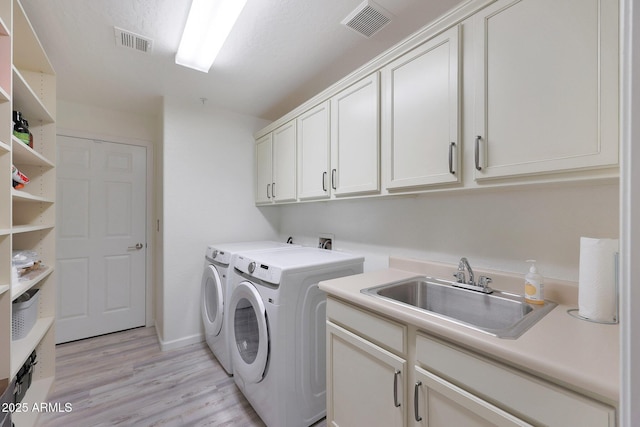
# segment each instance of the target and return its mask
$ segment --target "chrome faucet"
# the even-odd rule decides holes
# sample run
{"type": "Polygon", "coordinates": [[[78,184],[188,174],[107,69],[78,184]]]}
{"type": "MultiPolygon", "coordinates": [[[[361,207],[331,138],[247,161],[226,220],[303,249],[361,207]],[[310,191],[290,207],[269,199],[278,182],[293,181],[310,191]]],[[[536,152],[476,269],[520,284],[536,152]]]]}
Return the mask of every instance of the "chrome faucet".
{"type": "Polygon", "coordinates": [[[471,285],[475,285],[474,274],[472,269],[466,257],[462,257],[459,262],[458,267],[458,272],[454,275],[459,283],[466,283],[471,285]],[[467,269],[469,273],[469,280],[467,283],[465,273],[465,269],[467,269]]]}
{"type": "Polygon", "coordinates": [[[472,269],[466,257],[462,257],[459,262],[458,266],[458,270],[454,275],[457,281],[453,286],[460,287],[489,294],[494,291],[487,285],[492,282],[491,278],[484,276],[480,276],[477,284],[475,281],[475,277],[472,269]],[[469,281],[466,280],[465,270],[467,270],[469,275],[469,281]]]}

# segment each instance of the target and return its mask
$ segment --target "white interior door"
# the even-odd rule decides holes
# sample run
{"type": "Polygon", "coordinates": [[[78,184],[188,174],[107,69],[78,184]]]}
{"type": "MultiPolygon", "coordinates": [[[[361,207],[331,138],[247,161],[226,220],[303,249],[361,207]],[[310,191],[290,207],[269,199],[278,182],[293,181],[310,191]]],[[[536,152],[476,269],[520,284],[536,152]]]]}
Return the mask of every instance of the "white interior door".
{"type": "Polygon", "coordinates": [[[57,136],[57,265],[58,279],[56,341],[60,343],[145,325],[146,250],[146,147],[63,136],[57,136]]]}

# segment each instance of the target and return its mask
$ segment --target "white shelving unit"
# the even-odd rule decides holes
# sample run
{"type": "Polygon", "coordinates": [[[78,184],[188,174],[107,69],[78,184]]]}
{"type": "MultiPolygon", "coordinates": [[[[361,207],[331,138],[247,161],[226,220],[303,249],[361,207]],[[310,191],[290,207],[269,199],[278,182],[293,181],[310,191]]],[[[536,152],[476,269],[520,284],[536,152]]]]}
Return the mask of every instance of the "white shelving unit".
{"type": "Polygon", "coordinates": [[[53,272],[53,267],[43,266],[40,270],[36,271],[34,275],[26,280],[22,280],[17,284],[13,284],[11,287],[11,292],[12,300],[14,300],[25,292],[44,280],[48,276],[53,272]]]}
{"type": "MultiPolygon", "coordinates": [[[[32,403],[45,402],[55,376],[55,298],[56,292],[55,257],[55,114],[56,86],[55,73],[19,0],[0,0],[0,378],[13,379],[30,354],[36,349],[37,359],[32,384],[23,400],[32,403]],[[29,289],[39,289],[38,313],[36,323],[24,339],[12,340],[12,303],[29,289]],[[18,250],[37,251],[42,262],[42,268],[12,283],[11,270],[12,252],[18,250]],[[28,122],[33,138],[33,148],[28,146],[12,135],[13,124],[12,115],[13,110],[20,111],[28,122]],[[13,164],[30,178],[30,182],[21,190],[12,189],[10,177],[13,164]]],[[[36,425],[38,413],[15,413],[12,420],[17,427],[36,425]]]]}

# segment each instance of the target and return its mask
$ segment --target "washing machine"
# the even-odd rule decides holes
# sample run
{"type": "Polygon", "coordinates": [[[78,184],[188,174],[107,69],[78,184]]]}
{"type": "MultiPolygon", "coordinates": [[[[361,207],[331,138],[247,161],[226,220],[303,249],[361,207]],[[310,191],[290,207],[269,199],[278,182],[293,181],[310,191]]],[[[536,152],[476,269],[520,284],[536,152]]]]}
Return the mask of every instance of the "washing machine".
{"type": "Polygon", "coordinates": [[[268,427],[298,427],[311,425],[326,415],[326,294],[318,288],[318,282],[335,278],[362,273],[364,258],[360,256],[317,248],[302,247],[280,252],[236,253],[231,281],[231,296],[229,302],[229,333],[232,361],[234,368],[234,381],[268,427]]]}
{"type": "Polygon", "coordinates": [[[209,245],[206,250],[204,268],[201,284],[201,313],[205,334],[206,341],[211,350],[227,373],[233,374],[233,370],[228,339],[225,306],[229,295],[228,288],[229,272],[233,269],[232,260],[234,254],[240,251],[244,252],[270,250],[282,250],[300,246],[274,241],[253,241],[251,242],[238,242],[209,245]]]}

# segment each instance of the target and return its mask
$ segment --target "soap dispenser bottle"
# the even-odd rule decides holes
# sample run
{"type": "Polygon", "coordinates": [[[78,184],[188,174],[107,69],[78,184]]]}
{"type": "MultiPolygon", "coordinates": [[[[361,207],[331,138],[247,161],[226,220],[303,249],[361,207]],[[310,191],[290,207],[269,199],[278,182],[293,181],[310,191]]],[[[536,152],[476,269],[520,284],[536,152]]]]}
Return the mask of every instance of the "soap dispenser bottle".
{"type": "Polygon", "coordinates": [[[544,304],[544,299],[543,290],[544,286],[543,282],[544,280],[542,275],[538,273],[536,265],[536,260],[527,260],[531,265],[529,271],[525,277],[525,301],[532,304],[544,304]]]}

